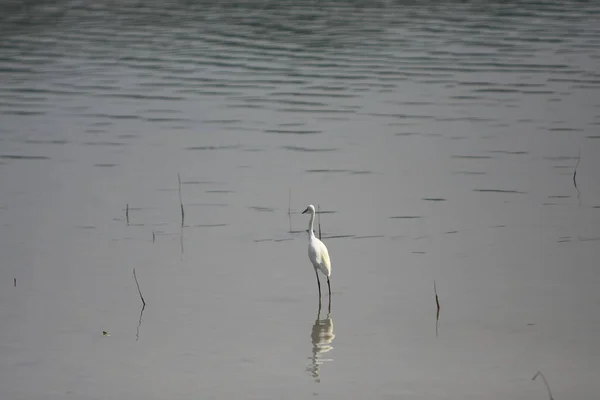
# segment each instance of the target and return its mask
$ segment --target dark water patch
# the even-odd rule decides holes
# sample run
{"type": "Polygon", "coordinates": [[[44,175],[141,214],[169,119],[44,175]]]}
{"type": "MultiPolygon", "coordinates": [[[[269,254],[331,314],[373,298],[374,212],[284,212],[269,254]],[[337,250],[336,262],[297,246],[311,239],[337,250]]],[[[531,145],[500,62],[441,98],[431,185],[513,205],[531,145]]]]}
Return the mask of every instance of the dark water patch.
{"type": "Polygon", "coordinates": [[[575,156],[546,156],[542,159],[553,161],[560,161],[577,160],[577,157],[575,156]]]}
{"type": "Polygon", "coordinates": [[[586,136],[587,139],[600,139],[600,135],[592,135],[590,136],[586,136]]]}
{"type": "Polygon", "coordinates": [[[543,206],[547,206],[558,205],[557,203],[551,202],[546,202],[542,203],[543,206]]]}
{"type": "Polygon", "coordinates": [[[91,225],[84,225],[80,226],[74,226],[75,229],[80,229],[89,230],[96,229],[96,227],[91,225]]]}
{"type": "Polygon", "coordinates": [[[90,128],[86,128],[88,129],[85,129],[85,133],[90,133],[95,134],[108,132],[104,129],[90,128]]]}
{"type": "Polygon", "coordinates": [[[129,94],[121,93],[112,93],[108,94],[99,94],[96,96],[100,97],[115,98],[137,100],[149,100],[170,101],[179,101],[186,100],[186,97],[176,96],[152,95],[128,93],[129,94]]]}
{"type": "MultiPolygon", "coordinates": [[[[185,89],[179,89],[175,92],[185,94],[191,94],[199,96],[214,97],[222,97],[241,96],[245,93],[237,91],[215,90],[205,90],[189,88],[185,89]]],[[[187,99],[183,97],[179,97],[183,100],[187,99]]]]}
{"type": "Polygon", "coordinates": [[[306,172],[311,173],[346,173],[351,172],[351,171],[343,169],[309,169],[311,170],[306,170],[306,172]]]}
{"type": "Polygon", "coordinates": [[[54,144],[61,145],[69,143],[69,141],[65,139],[66,140],[55,139],[57,140],[53,140],[33,139],[27,139],[23,141],[23,143],[34,144],[54,144]]]}
{"type": "Polygon", "coordinates": [[[15,160],[49,160],[50,158],[51,157],[41,156],[36,156],[20,155],[16,155],[6,154],[4,155],[0,155],[0,159],[15,160]]]}
{"type": "Polygon", "coordinates": [[[274,239],[273,242],[279,242],[290,241],[294,239],[292,238],[284,238],[282,239],[274,239]]]}
{"type": "Polygon", "coordinates": [[[108,168],[109,167],[113,167],[117,166],[117,164],[109,163],[98,163],[93,165],[95,166],[93,167],[104,167],[108,168]]]}
{"type": "Polygon", "coordinates": [[[397,114],[377,113],[364,113],[364,115],[375,117],[385,117],[397,119],[405,119],[412,120],[410,119],[425,120],[430,120],[435,119],[435,116],[431,115],[425,115],[413,114],[415,115],[407,114],[397,114]]]}
{"type": "Polygon", "coordinates": [[[582,129],[573,128],[563,127],[555,127],[553,128],[548,128],[548,131],[561,132],[580,132],[584,130],[582,129]]]}
{"type": "Polygon", "coordinates": [[[348,238],[353,238],[356,236],[354,235],[334,235],[330,236],[322,236],[322,239],[331,239],[348,238]]]}
{"type": "MultiPolygon", "coordinates": [[[[454,96],[449,96],[450,99],[459,100],[481,100],[482,98],[481,96],[473,95],[452,95],[454,96]]],[[[463,104],[465,103],[460,103],[463,104]]]]}
{"type": "Polygon", "coordinates": [[[222,190],[205,190],[205,193],[234,193],[236,192],[232,190],[228,190],[224,189],[222,190]]]}
{"type": "Polygon", "coordinates": [[[435,202],[439,202],[446,201],[446,199],[444,198],[422,198],[422,200],[427,201],[435,202]]]}
{"type": "Polygon", "coordinates": [[[472,92],[477,93],[499,94],[510,93],[520,93],[520,90],[508,88],[500,88],[496,87],[498,88],[485,88],[473,89],[472,92]]]}
{"type": "Polygon", "coordinates": [[[244,121],[237,119],[228,119],[216,120],[211,119],[207,120],[203,120],[202,122],[208,124],[236,124],[241,123],[244,121]]]}
{"type": "Polygon", "coordinates": [[[291,105],[292,106],[296,105],[300,106],[317,107],[325,107],[329,106],[329,104],[321,102],[308,101],[292,100],[280,99],[278,100],[273,100],[272,103],[279,104],[291,105]]]}
{"type": "Polygon", "coordinates": [[[451,158],[456,159],[491,159],[494,157],[489,156],[485,156],[467,155],[452,155],[451,158]]]}
{"type": "Polygon", "coordinates": [[[277,92],[270,95],[275,97],[280,96],[302,97],[319,98],[330,98],[335,99],[348,98],[352,98],[357,97],[351,94],[347,94],[326,92],[281,92],[277,93],[277,92]]]}
{"type": "Polygon", "coordinates": [[[0,114],[6,115],[27,116],[39,116],[44,115],[47,113],[43,111],[25,110],[2,110],[1,112],[0,110],[0,114]]]}
{"type": "Polygon", "coordinates": [[[235,109],[237,108],[244,109],[264,109],[267,107],[266,106],[262,104],[250,103],[239,103],[237,104],[229,104],[228,103],[227,108],[231,108],[235,109]]]}
{"type": "Polygon", "coordinates": [[[438,122],[478,122],[478,123],[482,122],[486,122],[488,123],[496,121],[495,119],[484,118],[476,117],[437,117],[433,119],[438,122]]]}
{"type": "Polygon", "coordinates": [[[206,228],[219,227],[223,227],[229,225],[225,223],[221,223],[219,224],[199,224],[193,225],[190,227],[197,228],[206,228]]]}
{"type": "Polygon", "coordinates": [[[120,138],[127,139],[137,138],[139,136],[136,134],[121,134],[116,137],[120,138]]]}
{"type": "Polygon", "coordinates": [[[475,192],[490,193],[500,193],[519,194],[526,194],[526,192],[519,191],[515,190],[492,189],[476,189],[472,190],[475,192]]]}
{"type": "Polygon", "coordinates": [[[282,146],[282,148],[290,151],[305,152],[328,152],[340,150],[337,148],[310,148],[299,146],[282,146]]]}
{"type": "Polygon", "coordinates": [[[417,219],[424,218],[421,216],[412,216],[409,215],[405,216],[391,216],[387,218],[394,219],[417,219]]]}
{"type": "Polygon", "coordinates": [[[124,146],[128,144],[126,143],[120,142],[100,141],[98,142],[84,142],[81,144],[88,146],[102,146],[115,147],[124,146]]]}
{"type": "Polygon", "coordinates": [[[454,230],[452,231],[447,231],[443,233],[445,234],[454,234],[459,232],[458,230],[454,230]]]}
{"type": "Polygon", "coordinates": [[[498,154],[517,155],[526,155],[530,153],[527,151],[515,151],[497,150],[493,150],[489,152],[491,153],[498,154]]]}
{"type": "Polygon", "coordinates": [[[553,198],[560,199],[565,198],[569,198],[572,196],[566,195],[549,195],[548,198],[553,198]]]}
{"type": "Polygon", "coordinates": [[[96,113],[92,114],[82,114],[79,116],[86,118],[102,119],[115,120],[137,120],[141,118],[137,115],[129,114],[111,114],[99,113],[96,113]]]}
{"type": "Polygon", "coordinates": [[[141,119],[147,122],[192,122],[192,120],[184,118],[164,117],[143,117],[139,119],[141,119]]]}
{"type": "Polygon", "coordinates": [[[278,124],[278,126],[287,127],[302,126],[306,126],[306,124],[302,122],[294,122],[292,123],[282,123],[278,124]]]}
{"type": "Polygon", "coordinates": [[[351,173],[349,174],[354,175],[366,175],[373,174],[373,172],[372,171],[364,170],[354,170],[349,172],[351,173]]]}
{"type": "Polygon", "coordinates": [[[247,208],[254,210],[254,211],[263,212],[273,212],[274,210],[273,208],[267,207],[255,206],[251,206],[247,208]]]}
{"type": "Polygon", "coordinates": [[[385,237],[382,235],[369,235],[367,236],[354,236],[353,239],[363,239],[378,238],[385,237]]]}
{"type": "Polygon", "coordinates": [[[551,95],[557,92],[553,91],[554,90],[521,90],[522,95],[523,94],[536,95],[551,95]]]}
{"type": "Polygon", "coordinates": [[[275,110],[279,112],[290,113],[300,113],[321,114],[352,114],[356,112],[352,109],[318,109],[296,108],[279,108],[275,110]]]}
{"type": "Polygon", "coordinates": [[[273,239],[257,239],[253,241],[256,243],[267,242],[267,241],[271,242],[269,241],[273,241],[273,239]]]}
{"type": "Polygon", "coordinates": [[[320,130],[289,130],[271,129],[267,129],[263,131],[266,133],[287,134],[301,135],[318,134],[323,132],[320,130]]]}
{"type": "Polygon", "coordinates": [[[193,146],[187,147],[184,149],[189,150],[199,151],[210,150],[223,150],[236,149],[242,147],[239,145],[224,145],[222,146],[193,146]]]}
{"type": "Polygon", "coordinates": [[[413,251],[410,253],[415,254],[419,254],[423,255],[427,253],[423,251],[413,251]]]}

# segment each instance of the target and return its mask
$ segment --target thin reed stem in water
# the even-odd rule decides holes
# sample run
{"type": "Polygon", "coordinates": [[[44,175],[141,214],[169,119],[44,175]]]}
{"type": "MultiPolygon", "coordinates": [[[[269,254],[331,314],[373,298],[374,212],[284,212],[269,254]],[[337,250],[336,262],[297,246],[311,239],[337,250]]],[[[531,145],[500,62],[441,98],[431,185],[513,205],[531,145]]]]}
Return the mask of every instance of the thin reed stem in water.
{"type": "Polygon", "coordinates": [[[178,190],[180,202],[181,214],[181,224],[183,227],[184,223],[184,216],[185,216],[183,203],[182,201],[181,182],[180,175],[179,173],[177,174],[178,178],[178,190]]]}
{"type": "Polygon", "coordinates": [[[542,371],[538,371],[533,377],[532,380],[535,380],[540,375],[545,385],[548,392],[549,398],[550,400],[554,400],[551,390],[547,381],[545,377],[541,372],[542,371]]]}
{"type": "Polygon", "coordinates": [[[320,205],[317,205],[318,223],[319,235],[319,239],[320,241],[322,236],[321,233],[321,229],[320,214],[320,205]]]}
{"type": "Polygon", "coordinates": [[[581,147],[578,152],[578,155],[575,167],[574,166],[573,181],[574,185],[577,191],[577,196],[579,203],[580,207],[581,205],[581,193],[579,189],[578,188],[576,179],[577,169],[579,165],[581,156],[581,147]]]}
{"type": "Polygon", "coordinates": [[[146,303],[144,299],[138,282],[136,274],[135,268],[133,268],[133,275],[137,286],[138,292],[139,294],[144,307],[145,307],[146,303]]]}
{"type": "Polygon", "coordinates": [[[129,205],[127,202],[126,207],[125,213],[126,215],[126,220],[128,226],[130,224],[129,217],[129,205]]]}
{"type": "Polygon", "coordinates": [[[434,287],[434,291],[437,309],[436,318],[436,338],[438,335],[438,327],[439,323],[440,309],[441,309],[438,296],[435,278],[433,282],[434,287]]]}

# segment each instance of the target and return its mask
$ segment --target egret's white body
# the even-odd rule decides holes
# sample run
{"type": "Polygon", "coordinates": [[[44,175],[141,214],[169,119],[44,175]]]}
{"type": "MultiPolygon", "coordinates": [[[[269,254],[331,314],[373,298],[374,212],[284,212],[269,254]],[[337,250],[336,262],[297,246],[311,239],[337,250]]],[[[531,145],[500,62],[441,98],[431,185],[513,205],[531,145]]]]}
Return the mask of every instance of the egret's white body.
{"type": "Polygon", "coordinates": [[[317,278],[319,289],[319,296],[321,296],[320,283],[317,270],[324,274],[327,278],[330,297],[331,295],[329,276],[331,275],[331,264],[328,249],[322,241],[315,236],[313,228],[315,216],[315,209],[313,205],[309,205],[302,214],[310,212],[311,215],[308,230],[308,240],[309,238],[308,252],[309,258],[314,267],[317,278]]]}

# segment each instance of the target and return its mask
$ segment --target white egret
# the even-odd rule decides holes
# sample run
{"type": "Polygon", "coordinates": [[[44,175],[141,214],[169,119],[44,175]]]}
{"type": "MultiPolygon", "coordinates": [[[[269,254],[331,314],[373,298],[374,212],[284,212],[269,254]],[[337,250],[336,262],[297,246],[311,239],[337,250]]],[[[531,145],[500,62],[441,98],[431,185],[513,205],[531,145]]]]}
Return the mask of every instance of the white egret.
{"type": "Polygon", "coordinates": [[[312,204],[307,207],[302,214],[309,213],[311,214],[308,231],[308,237],[309,241],[308,252],[309,258],[314,268],[317,279],[319,292],[319,303],[320,305],[321,293],[321,289],[318,270],[322,272],[327,278],[330,301],[331,301],[331,293],[329,276],[331,275],[331,266],[329,254],[327,248],[323,242],[316,237],[313,230],[313,226],[315,217],[315,208],[312,204]]]}

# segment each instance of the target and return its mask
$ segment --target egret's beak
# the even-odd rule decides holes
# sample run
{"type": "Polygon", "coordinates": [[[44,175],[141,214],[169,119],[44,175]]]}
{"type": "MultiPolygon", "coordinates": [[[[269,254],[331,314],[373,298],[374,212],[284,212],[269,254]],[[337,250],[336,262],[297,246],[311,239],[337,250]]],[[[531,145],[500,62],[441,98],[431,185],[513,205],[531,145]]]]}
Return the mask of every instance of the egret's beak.
{"type": "Polygon", "coordinates": [[[302,213],[303,214],[308,212],[309,210],[308,206],[302,213]]]}

